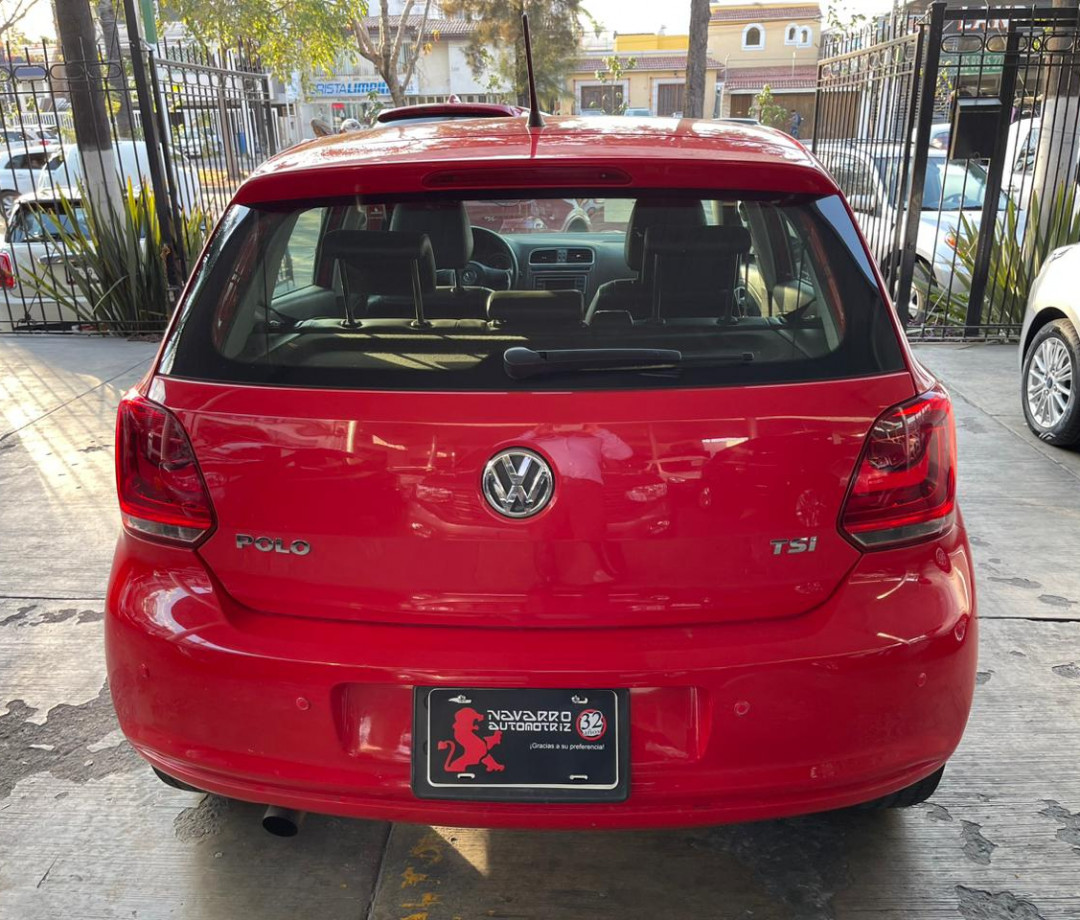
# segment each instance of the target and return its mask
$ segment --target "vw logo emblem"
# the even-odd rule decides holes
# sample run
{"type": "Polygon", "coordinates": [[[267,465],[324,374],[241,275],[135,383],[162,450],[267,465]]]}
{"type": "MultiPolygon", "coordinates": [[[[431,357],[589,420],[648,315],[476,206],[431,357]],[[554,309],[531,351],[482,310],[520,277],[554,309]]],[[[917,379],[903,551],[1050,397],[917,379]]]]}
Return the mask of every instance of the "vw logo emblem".
{"type": "Polygon", "coordinates": [[[496,512],[507,517],[520,519],[530,517],[541,511],[549,502],[553,494],[554,482],[552,470],[548,463],[536,452],[523,448],[513,448],[499,452],[485,464],[482,480],[482,491],[487,502],[496,512]]]}

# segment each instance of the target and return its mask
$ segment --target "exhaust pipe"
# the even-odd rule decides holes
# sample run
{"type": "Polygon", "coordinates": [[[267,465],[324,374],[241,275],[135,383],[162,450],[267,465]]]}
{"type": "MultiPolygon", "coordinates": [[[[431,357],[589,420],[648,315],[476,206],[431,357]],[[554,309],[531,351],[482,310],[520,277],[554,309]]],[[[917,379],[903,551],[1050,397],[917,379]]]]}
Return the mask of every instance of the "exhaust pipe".
{"type": "Polygon", "coordinates": [[[267,808],[262,820],[262,827],[270,834],[281,837],[292,837],[296,836],[307,813],[271,805],[267,808]]]}

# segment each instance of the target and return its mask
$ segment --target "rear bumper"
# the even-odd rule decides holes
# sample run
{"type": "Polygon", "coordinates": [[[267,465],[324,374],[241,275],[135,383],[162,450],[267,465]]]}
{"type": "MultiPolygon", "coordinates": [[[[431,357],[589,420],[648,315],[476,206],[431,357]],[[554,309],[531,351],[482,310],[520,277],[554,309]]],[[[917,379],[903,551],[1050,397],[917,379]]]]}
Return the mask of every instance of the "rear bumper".
{"type": "Polygon", "coordinates": [[[307,620],[258,614],[239,607],[211,580],[193,552],[156,546],[126,535],[120,539],[109,592],[106,637],[111,687],[122,729],[140,753],[156,767],[199,788],[244,800],[357,817],[452,825],[566,828],[680,826],[750,820],[838,808],[869,800],[903,787],[938,769],[959,743],[969,710],[976,668],[975,600],[967,539],[959,527],[937,543],[864,556],[829,601],[802,617],[757,623],[659,628],[529,630],[409,627],[307,620]],[[616,804],[525,804],[424,801],[410,789],[412,691],[428,686],[630,687],[631,789],[628,801],[616,804]]]}

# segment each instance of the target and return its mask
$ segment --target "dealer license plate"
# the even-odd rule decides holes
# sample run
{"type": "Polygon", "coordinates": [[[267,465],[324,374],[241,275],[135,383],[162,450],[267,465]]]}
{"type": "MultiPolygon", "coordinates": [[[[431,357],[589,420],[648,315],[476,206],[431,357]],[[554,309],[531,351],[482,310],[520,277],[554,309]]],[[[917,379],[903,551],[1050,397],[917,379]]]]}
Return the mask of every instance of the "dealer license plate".
{"type": "Polygon", "coordinates": [[[546,802],[624,801],[629,792],[628,695],[626,690],[416,688],[414,704],[413,790],[421,798],[546,802]]]}

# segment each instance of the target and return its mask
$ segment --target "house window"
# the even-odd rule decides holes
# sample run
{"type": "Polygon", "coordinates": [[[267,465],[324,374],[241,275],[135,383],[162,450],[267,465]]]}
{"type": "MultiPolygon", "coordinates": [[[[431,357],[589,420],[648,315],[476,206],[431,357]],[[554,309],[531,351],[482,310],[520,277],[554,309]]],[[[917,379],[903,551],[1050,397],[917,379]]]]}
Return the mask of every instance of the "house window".
{"type": "Polygon", "coordinates": [[[744,28],[742,35],[742,50],[764,50],[765,46],[765,35],[763,27],[759,24],[751,24],[744,28]]]}
{"type": "Polygon", "coordinates": [[[808,27],[792,23],[787,26],[785,30],[785,45],[799,47],[809,47],[812,42],[812,30],[808,27]]]}

